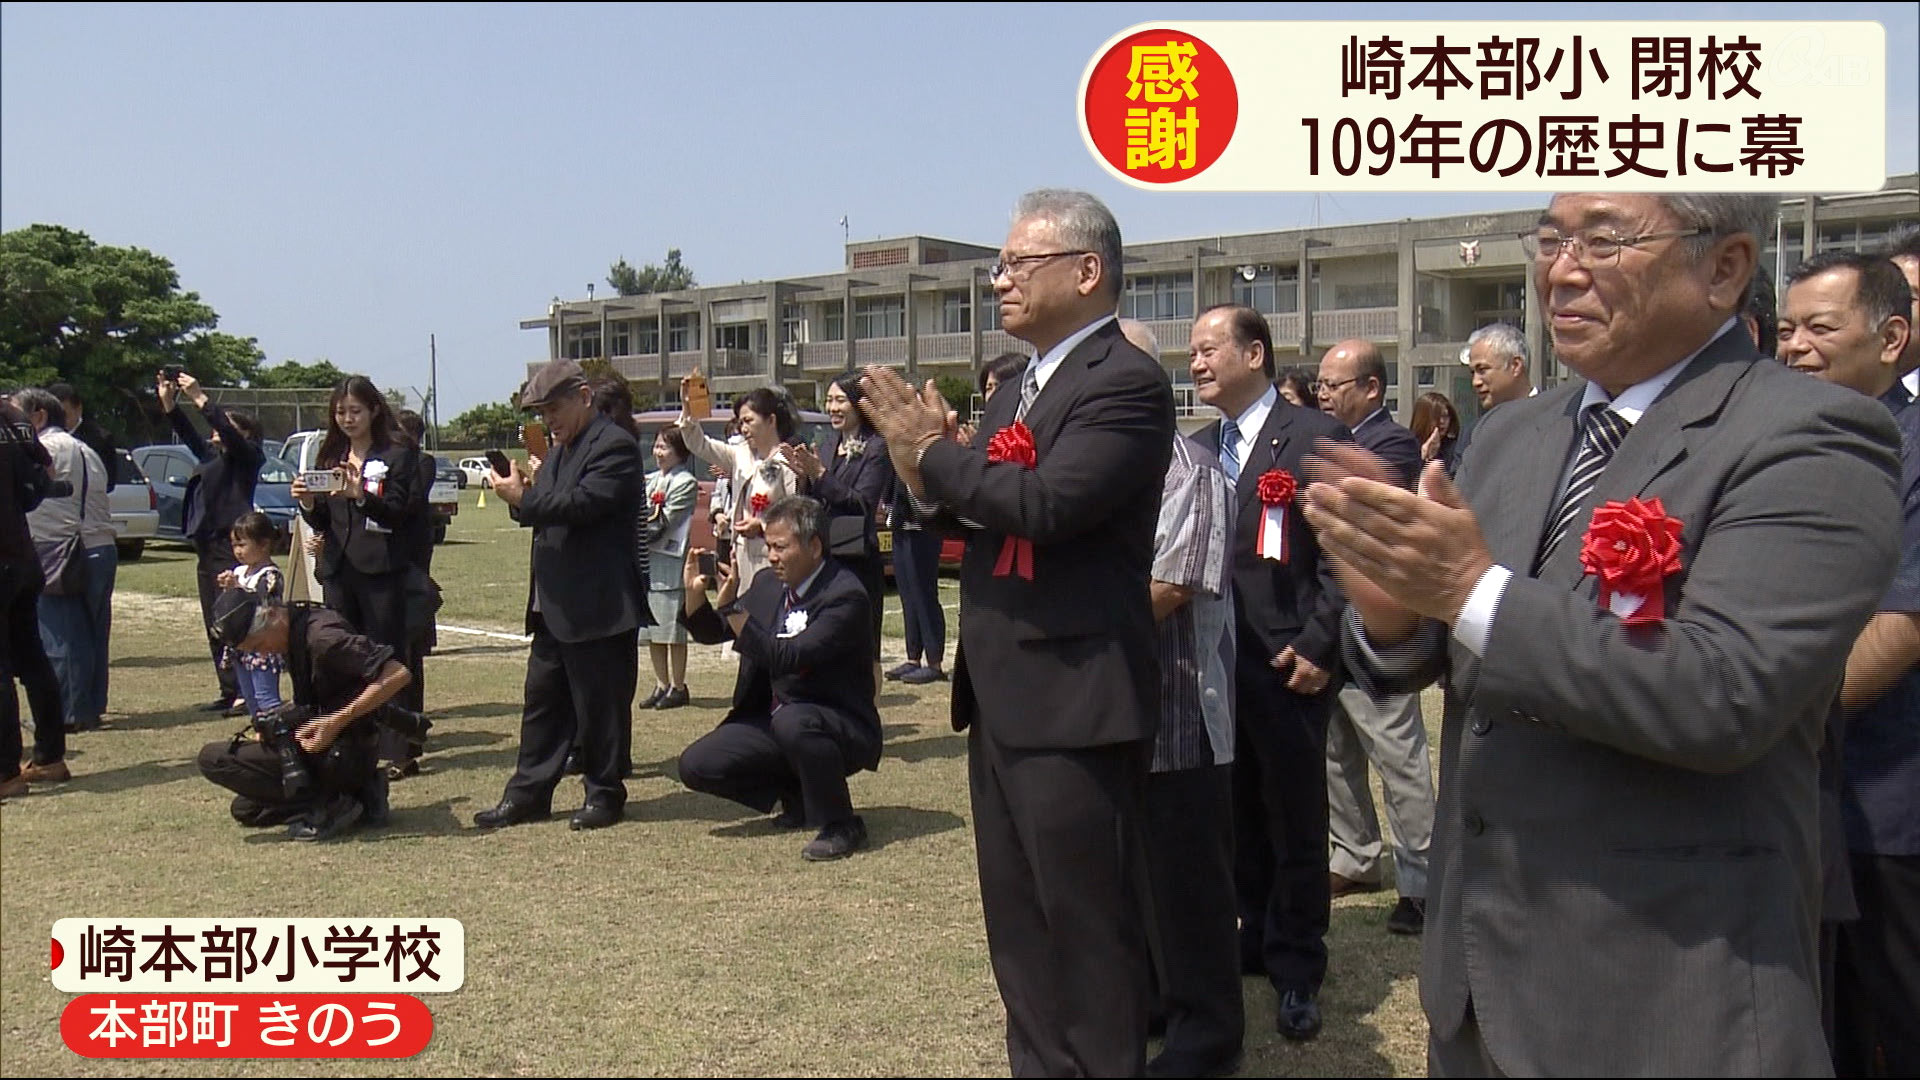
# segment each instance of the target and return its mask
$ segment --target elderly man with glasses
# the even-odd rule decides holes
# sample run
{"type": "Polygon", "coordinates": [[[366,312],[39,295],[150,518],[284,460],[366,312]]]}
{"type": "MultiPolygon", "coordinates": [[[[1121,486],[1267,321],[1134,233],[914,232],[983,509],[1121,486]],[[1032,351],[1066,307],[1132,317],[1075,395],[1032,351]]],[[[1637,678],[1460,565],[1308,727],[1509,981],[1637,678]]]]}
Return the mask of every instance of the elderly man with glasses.
{"type": "Polygon", "coordinates": [[[1802,378],[1759,355],[1737,319],[1776,207],[1766,196],[1561,194],[1524,238],[1558,355],[1581,378],[1488,415],[1454,486],[1430,465],[1417,495],[1398,486],[1380,461],[1355,448],[1330,447],[1307,501],[1324,546],[1338,561],[1349,600],[1344,647],[1350,673],[1368,690],[1403,692],[1442,678],[1447,689],[1430,910],[1421,978],[1432,1074],[1830,1075],[1815,979],[1820,860],[1817,761],[1825,719],[1840,687],[1848,650],[1890,580],[1899,548],[1898,436],[1885,408],[1864,396],[1802,378]]]}

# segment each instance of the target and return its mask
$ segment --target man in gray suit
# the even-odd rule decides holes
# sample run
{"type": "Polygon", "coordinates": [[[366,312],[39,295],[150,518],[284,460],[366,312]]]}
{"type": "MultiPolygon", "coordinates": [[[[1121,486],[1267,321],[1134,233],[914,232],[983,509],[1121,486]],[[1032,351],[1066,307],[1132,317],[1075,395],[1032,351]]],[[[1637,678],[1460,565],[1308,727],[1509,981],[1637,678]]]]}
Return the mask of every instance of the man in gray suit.
{"type": "MultiPolygon", "coordinates": [[[[1899,545],[1896,432],[1883,406],[1760,359],[1736,318],[1775,206],[1768,196],[1559,195],[1524,239],[1560,357],[1583,378],[1488,416],[1455,487],[1430,467],[1418,495],[1399,488],[1364,450],[1329,446],[1307,512],[1343,571],[1350,601],[1343,644],[1351,673],[1366,686],[1398,692],[1446,678],[1439,813],[1421,984],[1434,1075],[1823,1075],[1831,1069],[1820,1027],[1815,972],[1819,887],[1817,750],[1848,650],[1890,579],[1899,545]],[[1607,589],[1583,571],[1583,549],[1597,507],[1656,497],[1680,530],[1664,572],[1607,589]]],[[[1587,548],[1606,564],[1640,546],[1631,536],[1587,548]]]]}

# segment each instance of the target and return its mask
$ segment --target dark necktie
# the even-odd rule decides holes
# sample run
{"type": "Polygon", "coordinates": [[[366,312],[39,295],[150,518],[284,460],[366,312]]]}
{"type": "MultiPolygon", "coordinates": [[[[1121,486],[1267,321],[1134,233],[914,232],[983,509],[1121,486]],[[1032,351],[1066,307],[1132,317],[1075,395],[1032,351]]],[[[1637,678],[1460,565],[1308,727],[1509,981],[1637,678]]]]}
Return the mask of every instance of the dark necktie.
{"type": "Polygon", "coordinates": [[[1039,391],[1036,369],[1040,359],[1036,357],[1028,362],[1023,376],[1015,421],[1017,423],[1023,422],[1039,391]]]}
{"type": "Polygon", "coordinates": [[[1535,564],[1536,569],[1546,563],[1570,530],[1583,503],[1591,494],[1615,452],[1631,428],[1631,423],[1605,403],[1588,406],[1582,415],[1580,448],[1565,490],[1549,519],[1550,524],[1535,564]]]}

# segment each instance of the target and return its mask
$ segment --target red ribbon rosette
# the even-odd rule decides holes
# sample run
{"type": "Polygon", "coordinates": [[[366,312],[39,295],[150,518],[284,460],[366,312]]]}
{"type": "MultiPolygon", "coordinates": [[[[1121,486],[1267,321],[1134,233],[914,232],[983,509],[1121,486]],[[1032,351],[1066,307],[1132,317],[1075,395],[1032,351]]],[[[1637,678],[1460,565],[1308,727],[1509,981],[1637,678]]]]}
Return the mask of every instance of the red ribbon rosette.
{"type": "Polygon", "coordinates": [[[1288,561],[1286,526],[1286,509],[1297,495],[1298,485],[1296,478],[1288,471],[1281,469],[1270,469],[1259,476],[1257,483],[1257,494],[1265,509],[1256,544],[1257,554],[1284,564],[1288,561]]]}
{"type": "MultiPolygon", "coordinates": [[[[988,461],[994,463],[1012,463],[1028,469],[1037,467],[1037,452],[1031,431],[1020,421],[998,431],[988,442],[987,451],[988,461]]],[[[1033,580],[1033,546],[1031,540],[1022,537],[1006,536],[993,572],[996,577],[1004,577],[1017,572],[1022,579],[1033,580]]]]}
{"type": "Polygon", "coordinates": [[[755,493],[750,497],[749,504],[752,514],[758,516],[764,513],[770,503],[770,497],[764,493],[755,493]]]}
{"type": "Polygon", "coordinates": [[[654,491],[649,496],[651,503],[656,506],[664,505],[665,497],[664,491],[654,491]]]}
{"type": "Polygon", "coordinates": [[[1681,569],[1682,522],[1666,515],[1659,498],[1642,501],[1636,498],[1623,503],[1611,501],[1596,509],[1582,543],[1581,562],[1587,573],[1599,577],[1599,603],[1622,617],[1626,626],[1658,625],[1664,618],[1664,581],[1681,569]]]}

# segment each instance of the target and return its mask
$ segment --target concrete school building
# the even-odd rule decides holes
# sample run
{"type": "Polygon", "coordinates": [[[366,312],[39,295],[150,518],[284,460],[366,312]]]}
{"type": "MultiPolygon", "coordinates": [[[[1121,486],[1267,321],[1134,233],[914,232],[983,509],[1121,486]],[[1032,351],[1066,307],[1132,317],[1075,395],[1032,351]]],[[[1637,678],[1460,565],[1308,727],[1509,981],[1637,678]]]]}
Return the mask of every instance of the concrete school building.
{"type": "MultiPolygon", "coordinates": [[[[1183,417],[1212,417],[1194,398],[1185,357],[1195,313],[1219,302],[1245,303],[1267,315],[1280,365],[1313,364],[1336,341],[1359,337],[1376,343],[1389,364],[1389,405],[1404,420],[1416,396],[1434,389],[1448,395],[1466,419],[1479,412],[1460,358],[1467,335],[1482,325],[1504,321],[1524,328],[1538,386],[1566,377],[1553,356],[1519,234],[1534,229],[1539,207],[1514,210],[1127,244],[1120,314],[1142,320],[1154,329],[1183,417]]],[[[631,381],[658,384],[663,401],[677,398],[679,377],[702,370],[722,397],[776,382],[809,404],[836,373],[870,364],[894,364],[916,380],[949,375],[971,380],[979,364],[1002,353],[1030,351],[1001,328],[988,274],[998,247],[917,235],[847,243],[842,269],[820,274],[628,297],[551,301],[544,316],[522,319],[520,327],[547,333],[543,357],[604,358],[631,381]]],[[[1920,175],[1891,176],[1880,191],[1784,200],[1778,229],[1763,251],[1763,270],[1777,280],[1811,251],[1871,249],[1899,224],[1920,221],[1920,175]]]]}

